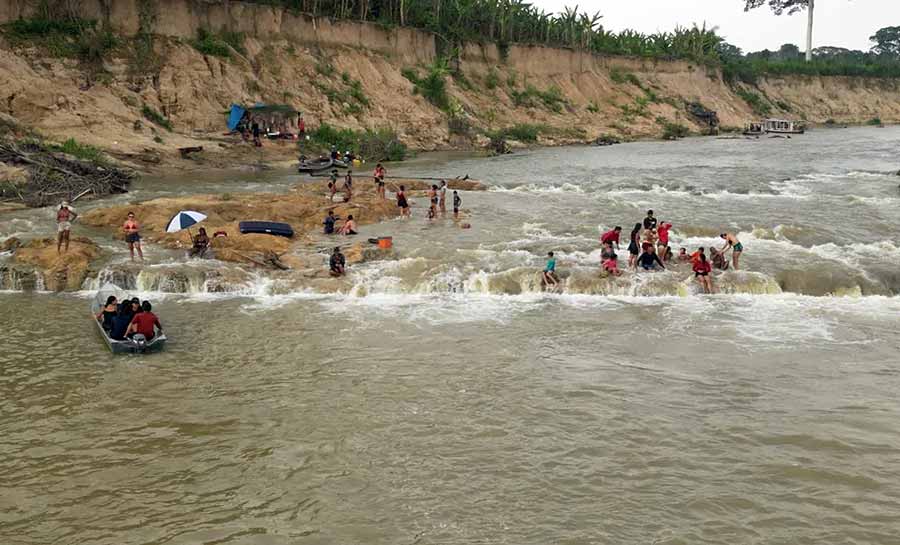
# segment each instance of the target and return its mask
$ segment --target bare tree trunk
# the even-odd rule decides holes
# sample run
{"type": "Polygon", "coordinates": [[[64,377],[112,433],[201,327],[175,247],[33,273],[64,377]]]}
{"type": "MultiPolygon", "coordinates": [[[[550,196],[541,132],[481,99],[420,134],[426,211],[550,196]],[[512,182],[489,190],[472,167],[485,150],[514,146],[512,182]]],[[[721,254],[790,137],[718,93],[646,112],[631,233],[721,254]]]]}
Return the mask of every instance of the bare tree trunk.
{"type": "Polygon", "coordinates": [[[814,0],[809,0],[808,11],[808,25],[807,40],[806,61],[809,62],[812,60],[812,39],[814,16],[814,0]]]}

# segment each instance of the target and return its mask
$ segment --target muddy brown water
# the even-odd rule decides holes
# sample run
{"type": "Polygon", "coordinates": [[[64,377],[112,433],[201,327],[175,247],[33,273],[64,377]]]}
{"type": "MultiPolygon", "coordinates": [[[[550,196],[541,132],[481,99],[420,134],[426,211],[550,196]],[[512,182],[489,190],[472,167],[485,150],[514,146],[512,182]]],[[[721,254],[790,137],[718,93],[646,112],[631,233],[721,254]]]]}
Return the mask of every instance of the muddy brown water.
{"type": "MultiPolygon", "coordinates": [[[[900,128],[818,131],[795,139],[751,141],[706,140],[537,151],[493,160],[428,155],[393,171],[477,176],[494,184],[493,192],[463,195],[474,228],[462,232],[449,220],[427,225],[421,217],[378,228],[395,236],[398,260],[365,264],[353,272],[353,292],[280,291],[264,278],[236,294],[143,292],[154,301],[172,341],[166,352],[142,358],[109,355],[86,316],[90,292],[63,294],[0,292],[0,542],[15,544],[549,543],[900,544],[900,400],[897,279],[900,196],[895,164],[900,128]],[[547,250],[557,250],[565,274],[589,275],[601,227],[638,221],[649,206],[676,223],[676,245],[709,244],[722,227],[737,232],[747,247],[747,278],[719,279],[738,293],[700,297],[678,272],[635,277],[608,295],[593,283],[548,296],[528,287],[547,250]],[[770,278],[778,292],[754,293],[752,287],[770,278]]],[[[212,188],[288,184],[293,178],[276,173],[265,179],[202,180],[212,188]]],[[[3,218],[1,230],[39,231],[43,215],[3,218]]],[[[140,190],[148,197],[198,184],[150,180],[140,190]]]]}

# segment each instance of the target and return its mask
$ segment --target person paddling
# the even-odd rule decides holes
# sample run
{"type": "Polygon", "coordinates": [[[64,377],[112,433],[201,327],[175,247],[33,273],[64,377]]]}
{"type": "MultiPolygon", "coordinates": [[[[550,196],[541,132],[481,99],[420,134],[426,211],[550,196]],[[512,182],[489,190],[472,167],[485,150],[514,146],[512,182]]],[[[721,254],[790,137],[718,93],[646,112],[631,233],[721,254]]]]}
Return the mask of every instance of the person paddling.
{"type": "Polygon", "coordinates": [[[733,233],[720,233],[720,238],[724,239],[726,243],[720,251],[724,253],[729,247],[732,251],[732,266],[734,270],[738,270],[739,258],[743,251],[743,247],[741,243],[733,233]]]}
{"type": "Polygon", "coordinates": [[[141,243],[141,238],[139,232],[140,227],[138,223],[135,219],[135,214],[132,212],[128,212],[126,221],[123,225],[123,229],[125,233],[125,239],[128,245],[132,262],[134,260],[135,248],[142,262],[143,258],[141,243]]]}

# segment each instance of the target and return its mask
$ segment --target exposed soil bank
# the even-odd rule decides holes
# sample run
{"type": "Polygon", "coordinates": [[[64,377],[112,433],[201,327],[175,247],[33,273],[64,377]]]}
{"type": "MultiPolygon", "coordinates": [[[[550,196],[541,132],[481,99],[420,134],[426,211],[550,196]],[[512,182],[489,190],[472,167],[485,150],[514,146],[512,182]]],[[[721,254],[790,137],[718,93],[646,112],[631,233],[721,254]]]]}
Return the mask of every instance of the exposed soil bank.
{"type": "MultiPolygon", "coordinates": [[[[310,128],[322,122],[355,129],[392,127],[411,148],[422,150],[469,148],[485,144],[482,133],[522,123],[539,124],[541,145],[589,141],[604,134],[625,138],[659,138],[665,122],[681,123],[697,133],[703,127],[688,114],[683,104],[696,101],[717,112],[724,127],[738,127],[760,116],[723,81],[719,71],[685,62],[603,57],[579,51],[512,44],[503,56],[494,45],[466,45],[460,55],[461,78],[447,78],[448,91],[462,124],[451,133],[446,114],[415,93],[401,70],[422,67],[438,57],[434,35],[410,29],[389,29],[374,24],[316,19],[269,6],[193,0],[128,0],[112,3],[82,2],[84,17],[104,21],[122,35],[133,35],[140,29],[154,34],[152,64],[126,40],[99,69],[88,70],[75,59],[53,58],[39,48],[15,47],[0,39],[0,95],[5,113],[55,139],[73,138],[102,148],[146,171],[158,167],[202,168],[292,160],[297,154],[293,143],[267,145],[261,150],[240,144],[239,139],[224,136],[225,112],[232,103],[286,103],[303,112],[310,128]],[[201,54],[188,43],[200,28],[245,32],[244,53],[225,58],[201,54]],[[171,132],[144,118],[141,111],[147,105],[172,121],[171,132]],[[179,159],[175,148],[202,145],[205,152],[192,159],[179,159]],[[538,92],[559,89],[559,102],[528,95],[530,88],[538,92]],[[364,103],[349,92],[357,80],[364,103]]],[[[796,76],[764,79],[754,91],[775,115],[814,122],[863,123],[876,117],[887,123],[900,121],[900,88],[894,80],[796,76]]],[[[0,22],[31,14],[23,1],[0,6],[0,22]]]]}

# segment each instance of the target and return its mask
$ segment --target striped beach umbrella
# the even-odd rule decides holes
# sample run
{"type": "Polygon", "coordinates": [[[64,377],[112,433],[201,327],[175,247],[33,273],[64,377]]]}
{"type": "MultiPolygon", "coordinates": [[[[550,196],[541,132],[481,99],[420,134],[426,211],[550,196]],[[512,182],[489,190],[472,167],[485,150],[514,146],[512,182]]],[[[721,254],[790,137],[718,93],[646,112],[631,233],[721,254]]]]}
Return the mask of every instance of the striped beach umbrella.
{"type": "Polygon", "coordinates": [[[170,221],[165,232],[170,233],[177,232],[190,227],[205,220],[207,216],[199,212],[187,210],[178,212],[170,221]]]}

